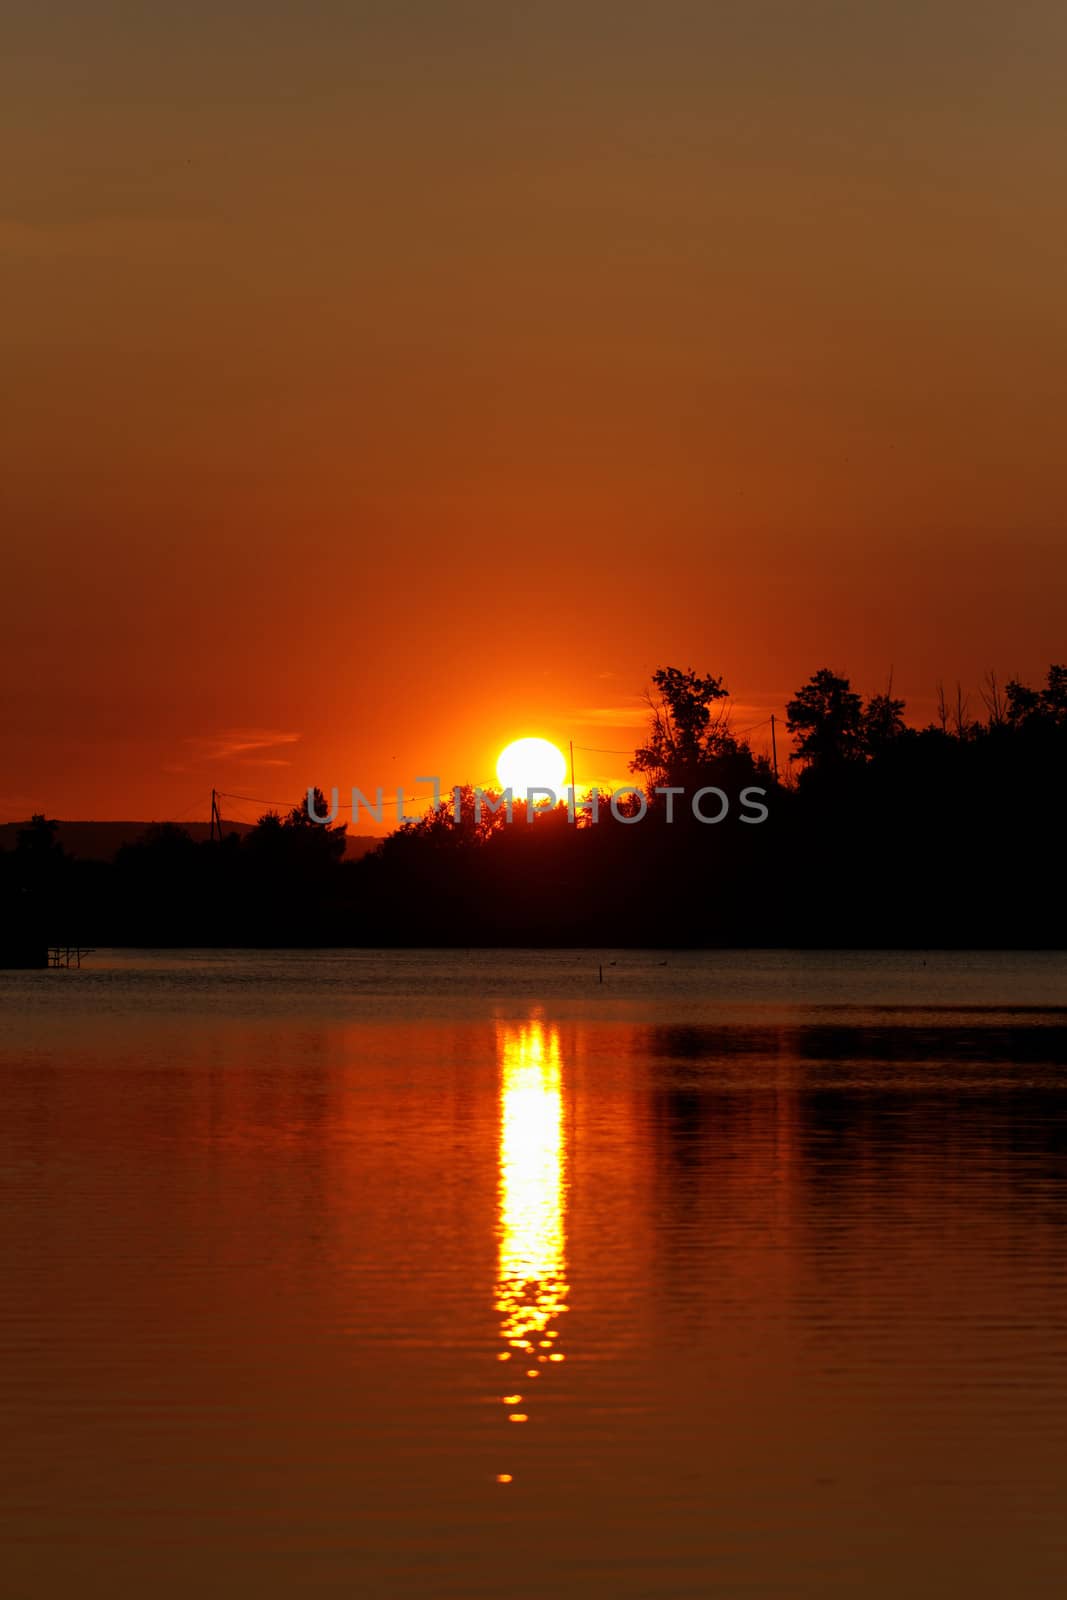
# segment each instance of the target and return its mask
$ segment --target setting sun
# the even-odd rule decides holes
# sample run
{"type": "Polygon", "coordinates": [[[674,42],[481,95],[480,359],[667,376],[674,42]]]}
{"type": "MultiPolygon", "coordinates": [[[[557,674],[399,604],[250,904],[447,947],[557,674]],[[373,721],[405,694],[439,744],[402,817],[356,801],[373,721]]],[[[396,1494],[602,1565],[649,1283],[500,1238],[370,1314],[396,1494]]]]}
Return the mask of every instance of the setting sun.
{"type": "Polygon", "coordinates": [[[525,737],[510,743],[500,754],[497,764],[497,776],[502,787],[509,788],[517,795],[524,794],[528,788],[548,787],[558,794],[562,790],[566,776],[566,762],[560,749],[548,740],[538,737],[525,737]]]}

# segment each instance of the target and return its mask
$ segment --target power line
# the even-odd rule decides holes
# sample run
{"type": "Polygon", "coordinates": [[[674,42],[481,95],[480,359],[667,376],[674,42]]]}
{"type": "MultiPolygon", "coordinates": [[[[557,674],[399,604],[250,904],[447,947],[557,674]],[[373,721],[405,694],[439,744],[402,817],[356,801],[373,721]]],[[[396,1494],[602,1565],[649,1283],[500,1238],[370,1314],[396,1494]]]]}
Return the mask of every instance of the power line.
{"type": "Polygon", "coordinates": [[[292,803],[288,800],[268,799],[261,797],[254,797],[222,791],[216,791],[220,797],[256,804],[287,807],[292,803]]]}
{"type": "Polygon", "coordinates": [[[634,749],[622,750],[613,750],[601,749],[593,747],[583,747],[576,744],[573,749],[586,753],[617,755],[631,757],[634,753],[634,749]]]}
{"type": "MultiPolygon", "coordinates": [[[[218,797],[254,805],[261,805],[286,810],[297,809],[300,802],[295,803],[291,800],[271,799],[260,797],[254,797],[223,791],[215,791],[218,797]]],[[[407,796],[403,801],[404,809],[432,800],[436,797],[431,793],[407,796]]],[[[392,811],[396,801],[386,799],[383,791],[382,805],[392,811]]],[[[338,804],[338,810],[352,810],[352,801],[338,804]]],[[[371,811],[372,807],[364,801],[358,809],[371,811]]]]}
{"type": "Polygon", "coordinates": [[[202,815],[203,803],[202,794],[194,798],[183,808],[168,819],[174,822],[179,822],[190,820],[190,814],[195,811],[202,815]]]}

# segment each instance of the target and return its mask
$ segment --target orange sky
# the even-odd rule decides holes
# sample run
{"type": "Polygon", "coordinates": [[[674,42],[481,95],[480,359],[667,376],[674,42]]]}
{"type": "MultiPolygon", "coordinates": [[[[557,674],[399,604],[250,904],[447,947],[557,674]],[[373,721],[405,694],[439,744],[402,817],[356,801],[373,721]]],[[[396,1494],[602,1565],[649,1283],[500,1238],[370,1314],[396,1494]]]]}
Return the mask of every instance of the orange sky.
{"type": "MultiPolygon", "coordinates": [[[[0,123],[4,428],[0,432],[1,821],[42,809],[63,817],[206,816],[209,788],[289,799],[307,786],[490,779],[500,745],[525,732],[613,751],[637,741],[642,687],[659,663],[725,673],[744,723],[760,720],[824,663],[849,671],[865,693],[893,680],[920,720],[930,716],[938,677],[978,692],[985,670],[1034,678],[1063,655],[1067,239],[1062,81],[1067,25],[1061,6],[905,2],[876,15],[847,4],[543,4],[526,14],[484,4],[188,4],[167,16],[65,1],[12,22],[0,123]]],[[[622,777],[621,757],[586,757],[578,780],[622,777]]]]}

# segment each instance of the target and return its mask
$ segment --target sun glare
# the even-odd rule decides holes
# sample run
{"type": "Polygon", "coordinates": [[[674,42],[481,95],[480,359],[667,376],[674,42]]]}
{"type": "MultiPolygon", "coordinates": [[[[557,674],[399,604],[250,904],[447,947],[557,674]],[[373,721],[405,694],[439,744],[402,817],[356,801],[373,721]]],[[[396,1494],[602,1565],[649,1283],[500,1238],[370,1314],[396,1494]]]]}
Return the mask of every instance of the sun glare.
{"type": "Polygon", "coordinates": [[[524,795],[528,788],[548,787],[558,794],[562,791],[566,776],[566,762],[560,749],[549,741],[539,737],[525,737],[509,744],[500,754],[497,764],[497,778],[503,788],[511,788],[515,795],[524,795]]]}

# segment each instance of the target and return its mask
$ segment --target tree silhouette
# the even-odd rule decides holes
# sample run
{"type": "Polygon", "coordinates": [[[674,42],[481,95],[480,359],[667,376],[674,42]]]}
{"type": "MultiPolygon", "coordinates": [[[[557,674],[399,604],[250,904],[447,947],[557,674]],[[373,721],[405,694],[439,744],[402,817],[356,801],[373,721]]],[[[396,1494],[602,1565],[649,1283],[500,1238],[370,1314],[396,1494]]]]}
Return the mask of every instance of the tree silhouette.
{"type": "Polygon", "coordinates": [[[52,898],[70,866],[70,858],[58,841],[59,822],[48,818],[42,813],[34,813],[28,826],[20,829],[17,834],[13,865],[15,883],[26,891],[52,898]]]}
{"type": "Polygon", "coordinates": [[[42,813],[34,813],[28,825],[19,829],[16,838],[16,850],[24,862],[51,862],[63,857],[65,853],[58,841],[59,822],[54,819],[49,819],[42,813]]]}
{"type": "MultiPolygon", "coordinates": [[[[848,678],[824,668],[816,672],[787,705],[787,729],[797,740],[797,748],[792,758],[806,760],[814,769],[825,770],[859,758],[864,754],[864,717],[861,697],[852,688],[848,678]]],[[[899,703],[888,701],[889,708],[899,703]]]]}
{"type": "Polygon", "coordinates": [[[345,853],[347,832],[347,823],[327,824],[314,820],[328,815],[329,808],[323,791],[317,787],[311,792],[315,817],[310,814],[309,798],[306,794],[300,804],[289,811],[282,824],[283,830],[290,834],[294,833],[309,842],[314,840],[314,848],[321,856],[342,859],[345,853]]]}
{"type": "Polygon", "coordinates": [[[891,687],[885,694],[873,696],[868,702],[862,713],[861,742],[863,752],[873,758],[886,752],[893,742],[905,735],[907,731],[904,721],[905,701],[891,697],[891,687]]]}
{"type": "Polygon", "coordinates": [[[648,743],[637,750],[630,764],[630,771],[645,774],[653,787],[694,769],[710,756],[720,754],[729,738],[725,720],[713,714],[713,706],[729,697],[720,678],[670,667],[655,671],[652,680],[655,692],[645,694],[652,715],[648,743]]]}
{"type": "Polygon", "coordinates": [[[1037,690],[1013,680],[1006,685],[1007,712],[1006,719],[1012,726],[1020,727],[1041,722],[1067,728],[1067,665],[1051,665],[1048,670],[1045,688],[1037,690]]]}

